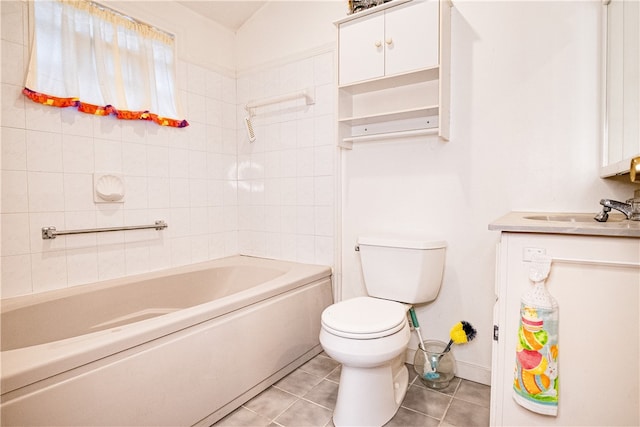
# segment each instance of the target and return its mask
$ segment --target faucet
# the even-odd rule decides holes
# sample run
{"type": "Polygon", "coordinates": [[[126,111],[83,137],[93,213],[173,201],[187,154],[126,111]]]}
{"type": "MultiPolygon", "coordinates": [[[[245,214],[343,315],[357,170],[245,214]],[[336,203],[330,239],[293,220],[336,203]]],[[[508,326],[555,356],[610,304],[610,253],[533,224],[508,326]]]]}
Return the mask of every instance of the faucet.
{"type": "MultiPolygon", "coordinates": [[[[604,209],[593,218],[599,222],[606,222],[608,218],[608,214],[613,208],[623,213],[627,219],[635,221],[640,221],[640,189],[634,190],[634,197],[627,200],[626,203],[608,199],[601,199],[600,202],[604,209]]],[[[631,182],[640,182],[640,156],[633,158],[632,157],[629,172],[631,182]]]]}
{"type": "Polygon", "coordinates": [[[608,218],[611,209],[617,210],[624,214],[627,219],[636,221],[640,221],[640,198],[633,198],[626,201],[626,203],[608,199],[601,199],[600,203],[603,207],[602,211],[593,218],[599,222],[606,222],[608,218]]]}

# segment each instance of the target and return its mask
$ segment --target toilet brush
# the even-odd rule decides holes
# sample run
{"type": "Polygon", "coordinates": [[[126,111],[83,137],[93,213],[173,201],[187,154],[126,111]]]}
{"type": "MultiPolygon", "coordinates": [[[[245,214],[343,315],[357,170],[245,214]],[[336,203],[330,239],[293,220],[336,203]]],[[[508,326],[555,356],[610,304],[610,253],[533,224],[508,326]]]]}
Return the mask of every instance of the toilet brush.
{"type": "Polygon", "coordinates": [[[453,343],[460,344],[466,343],[474,339],[476,335],[476,331],[474,327],[468,322],[464,321],[459,321],[450,331],[450,341],[442,352],[445,353],[449,351],[453,343]]]}
{"type": "Polygon", "coordinates": [[[416,314],[415,315],[415,311],[412,306],[409,310],[410,318],[411,316],[411,321],[419,339],[419,348],[423,351],[425,351],[419,325],[416,314]]]}
{"type": "Polygon", "coordinates": [[[450,329],[450,340],[439,356],[431,360],[432,373],[436,371],[440,360],[444,355],[450,351],[452,344],[463,344],[469,342],[475,338],[477,331],[469,322],[464,321],[460,321],[450,329]]]}

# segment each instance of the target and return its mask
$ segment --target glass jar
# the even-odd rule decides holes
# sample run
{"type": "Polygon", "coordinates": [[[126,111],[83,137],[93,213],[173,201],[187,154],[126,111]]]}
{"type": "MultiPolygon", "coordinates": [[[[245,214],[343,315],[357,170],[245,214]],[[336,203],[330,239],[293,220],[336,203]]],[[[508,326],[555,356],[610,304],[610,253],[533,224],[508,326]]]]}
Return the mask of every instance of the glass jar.
{"type": "Polygon", "coordinates": [[[455,375],[455,359],[451,351],[445,353],[441,352],[446,348],[446,343],[436,340],[425,340],[423,343],[424,350],[418,348],[415,354],[414,361],[414,369],[423,384],[429,388],[434,389],[443,389],[447,387],[455,375]]]}

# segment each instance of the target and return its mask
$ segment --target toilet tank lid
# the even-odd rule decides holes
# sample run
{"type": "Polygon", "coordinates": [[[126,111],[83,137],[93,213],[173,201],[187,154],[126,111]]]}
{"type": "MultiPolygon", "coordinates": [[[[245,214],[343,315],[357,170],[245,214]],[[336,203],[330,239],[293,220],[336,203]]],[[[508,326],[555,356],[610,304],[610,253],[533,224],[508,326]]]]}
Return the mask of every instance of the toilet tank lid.
{"type": "Polygon", "coordinates": [[[431,249],[439,249],[447,247],[447,242],[443,240],[431,240],[427,238],[415,236],[362,236],[358,238],[358,245],[391,247],[413,249],[420,249],[424,250],[431,249]]]}

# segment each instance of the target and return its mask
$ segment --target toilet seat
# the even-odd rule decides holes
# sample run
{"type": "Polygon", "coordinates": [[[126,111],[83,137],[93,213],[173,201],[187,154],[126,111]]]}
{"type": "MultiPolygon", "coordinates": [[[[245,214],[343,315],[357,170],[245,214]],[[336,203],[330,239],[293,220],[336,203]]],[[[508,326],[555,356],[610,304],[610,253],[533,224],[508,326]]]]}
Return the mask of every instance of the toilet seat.
{"type": "Polygon", "coordinates": [[[368,297],[358,297],[334,304],[325,309],[321,317],[322,327],[331,334],[346,338],[357,339],[374,339],[391,335],[401,330],[406,325],[406,306],[398,302],[368,297]]]}

